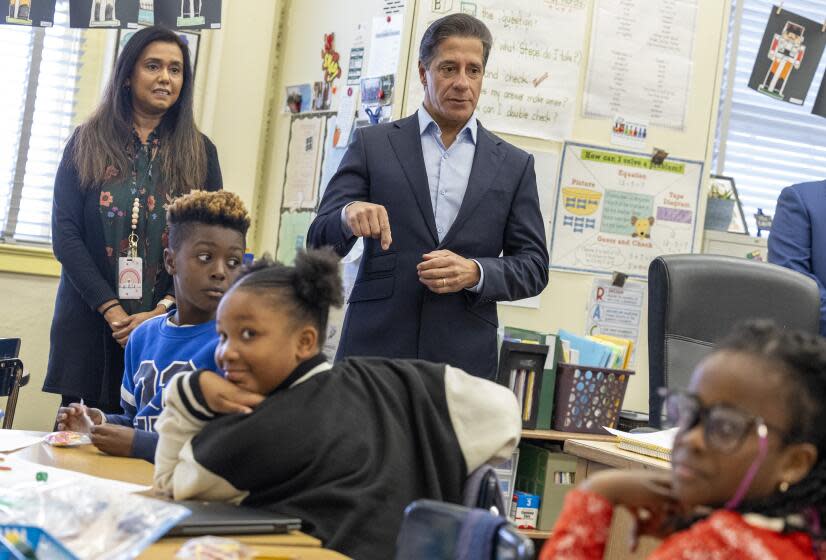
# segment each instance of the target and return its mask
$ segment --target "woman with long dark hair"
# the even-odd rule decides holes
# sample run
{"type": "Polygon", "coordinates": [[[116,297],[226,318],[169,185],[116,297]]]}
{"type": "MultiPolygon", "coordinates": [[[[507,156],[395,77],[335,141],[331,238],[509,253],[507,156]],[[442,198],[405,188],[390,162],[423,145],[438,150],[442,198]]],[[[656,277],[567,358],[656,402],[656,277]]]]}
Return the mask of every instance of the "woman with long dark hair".
{"type": "Polygon", "coordinates": [[[86,404],[112,413],[120,410],[119,390],[123,369],[123,350],[130,334],[142,321],[165,312],[174,302],[172,283],[162,264],[166,240],[165,206],[175,197],[194,189],[221,190],[222,180],[215,146],[197,128],[193,119],[193,77],[188,47],[174,32],[155,26],[136,32],[123,49],[99,106],[87,121],[78,128],[68,142],[55,179],[52,225],[53,250],[62,267],[52,327],[48,369],[43,390],[61,394],[63,406],[83,399],[86,404]]]}

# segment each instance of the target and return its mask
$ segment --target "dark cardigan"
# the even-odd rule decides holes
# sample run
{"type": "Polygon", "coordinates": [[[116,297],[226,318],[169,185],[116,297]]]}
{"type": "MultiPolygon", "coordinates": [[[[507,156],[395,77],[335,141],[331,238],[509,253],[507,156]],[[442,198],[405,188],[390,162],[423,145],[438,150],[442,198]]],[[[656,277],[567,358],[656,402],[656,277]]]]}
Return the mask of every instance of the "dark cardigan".
{"type": "MultiPolygon", "coordinates": [[[[123,373],[123,350],[112,337],[112,331],[97,308],[108,300],[117,299],[116,288],[108,278],[113,278],[106,257],[101,219],[99,209],[100,187],[82,190],[73,157],[76,133],[66,145],[55,179],[52,218],[52,242],[55,256],[62,266],[50,336],[49,360],[43,391],[84,398],[109,412],[120,411],[119,391],[123,373]]],[[[215,145],[204,135],[208,167],[205,190],[222,190],[222,177],[215,145]]],[[[155,290],[155,303],[165,295],[173,292],[171,277],[163,270],[155,290]]]]}

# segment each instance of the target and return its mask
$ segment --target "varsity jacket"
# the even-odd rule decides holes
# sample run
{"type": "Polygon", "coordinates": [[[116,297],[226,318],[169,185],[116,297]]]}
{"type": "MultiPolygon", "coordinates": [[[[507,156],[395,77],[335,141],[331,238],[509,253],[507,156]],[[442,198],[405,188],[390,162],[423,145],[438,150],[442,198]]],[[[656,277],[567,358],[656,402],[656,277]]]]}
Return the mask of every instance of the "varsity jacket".
{"type": "Polygon", "coordinates": [[[514,395],[505,388],[452,367],[420,361],[406,361],[377,358],[350,358],[331,366],[321,354],[302,364],[250,414],[217,415],[209,409],[200,389],[200,371],[176,376],[164,390],[165,406],[155,427],[159,433],[154,481],[156,489],[175,498],[226,501],[265,509],[302,518],[304,531],[321,539],[324,545],[357,559],[391,559],[405,506],[416,499],[425,498],[459,503],[467,474],[485,463],[498,463],[509,458],[520,437],[521,419],[514,395]]]}

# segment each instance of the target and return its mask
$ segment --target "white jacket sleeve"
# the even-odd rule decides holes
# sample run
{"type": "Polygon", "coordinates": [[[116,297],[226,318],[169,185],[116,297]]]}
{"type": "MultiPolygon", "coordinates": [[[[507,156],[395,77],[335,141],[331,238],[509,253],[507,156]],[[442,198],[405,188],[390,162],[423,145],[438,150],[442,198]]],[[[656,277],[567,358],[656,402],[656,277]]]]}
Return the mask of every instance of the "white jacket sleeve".
{"type": "Polygon", "coordinates": [[[200,371],[176,375],[167,385],[163,393],[164,408],[155,426],[159,436],[155,459],[154,484],[156,491],[172,497],[176,500],[195,499],[240,503],[249,493],[239,490],[223,479],[197,463],[192,450],[192,440],[207,422],[216,416],[207,406],[200,392],[200,371]]]}
{"type": "Polygon", "coordinates": [[[519,407],[514,394],[506,388],[493,382],[472,376],[457,368],[446,366],[445,373],[445,390],[448,408],[453,428],[459,442],[469,473],[486,463],[498,464],[508,459],[520,440],[522,424],[519,407]]]}

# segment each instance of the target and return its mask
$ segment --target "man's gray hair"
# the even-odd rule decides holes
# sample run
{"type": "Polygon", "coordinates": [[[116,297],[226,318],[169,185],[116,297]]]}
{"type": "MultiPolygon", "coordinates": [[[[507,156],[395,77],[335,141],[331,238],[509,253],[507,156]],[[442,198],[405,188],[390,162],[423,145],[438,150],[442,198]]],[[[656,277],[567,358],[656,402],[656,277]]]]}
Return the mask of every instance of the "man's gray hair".
{"type": "Polygon", "coordinates": [[[478,19],[467,14],[458,13],[445,16],[433,22],[424,33],[419,47],[419,60],[425,67],[429,66],[436,54],[436,50],[441,42],[451,37],[477,38],[481,41],[483,48],[483,65],[486,66],[493,40],[491,33],[485,24],[478,19]]]}

